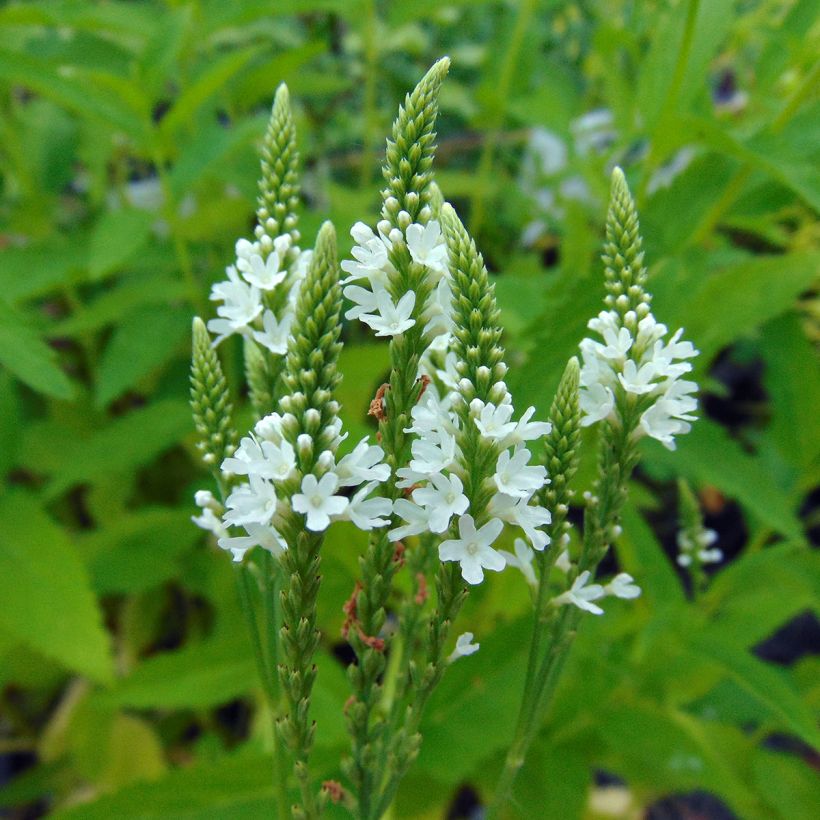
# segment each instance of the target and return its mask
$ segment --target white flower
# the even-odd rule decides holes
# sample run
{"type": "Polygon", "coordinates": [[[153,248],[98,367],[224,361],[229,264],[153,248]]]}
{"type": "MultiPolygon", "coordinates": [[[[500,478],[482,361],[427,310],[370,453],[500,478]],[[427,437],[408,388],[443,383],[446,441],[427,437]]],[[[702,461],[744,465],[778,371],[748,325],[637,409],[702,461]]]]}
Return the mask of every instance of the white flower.
{"type": "Polygon", "coordinates": [[[343,515],[362,530],[369,530],[389,524],[393,505],[389,499],[382,497],[368,498],[369,494],[378,486],[378,482],[370,482],[359,489],[351,499],[343,515]]]}
{"type": "Polygon", "coordinates": [[[288,546],[279,533],[273,527],[257,524],[246,524],[245,528],[247,535],[234,537],[224,536],[219,539],[218,545],[222,548],[231,552],[234,561],[238,562],[242,560],[246,552],[254,547],[259,546],[278,557],[288,546]]]}
{"type": "Polygon", "coordinates": [[[357,285],[348,285],[343,291],[345,297],[354,303],[354,307],[348,309],[345,313],[345,317],[350,320],[357,319],[363,315],[379,309],[378,293],[385,292],[383,288],[379,288],[374,291],[369,290],[357,285]]]}
{"type": "Polygon", "coordinates": [[[618,573],[604,588],[605,594],[624,599],[633,599],[641,596],[641,589],[635,584],[632,576],[627,573],[618,573]]]}
{"type": "Polygon", "coordinates": [[[520,538],[516,538],[514,542],[514,554],[504,550],[499,550],[500,554],[504,557],[507,565],[518,568],[523,574],[528,584],[533,587],[537,587],[538,581],[533,567],[534,555],[533,549],[520,538]]]}
{"type": "Polygon", "coordinates": [[[503,442],[504,446],[516,446],[525,442],[539,439],[548,434],[551,430],[551,426],[549,422],[530,422],[530,418],[535,414],[535,407],[530,406],[524,413],[511,432],[503,442]]]}
{"type": "Polygon", "coordinates": [[[502,404],[497,406],[492,403],[487,403],[481,408],[479,416],[474,421],[482,436],[489,439],[496,440],[506,439],[516,428],[516,423],[510,420],[514,409],[511,403],[502,404]]]}
{"type": "Polygon", "coordinates": [[[388,257],[389,243],[382,237],[376,235],[365,223],[357,222],[350,231],[351,235],[358,244],[352,248],[352,254],[355,260],[345,260],[341,262],[341,269],[350,275],[341,283],[345,285],[362,278],[368,279],[372,286],[386,287],[388,280],[387,274],[393,269],[388,257]]]}
{"type": "Polygon", "coordinates": [[[393,503],[393,512],[402,518],[407,524],[393,529],[388,532],[389,541],[397,541],[409,536],[420,534],[428,529],[428,516],[427,511],[408,500],[400,498],[393,503]]]}
{"type": "Polygon", "coordinates": [[[263,331],[253,331],[253,339],[274,354],[283,355],[287,352],[287,345],[294,316],[293,312],[287,312],[278,323],[272,310],[266,310],[263,316],[263,331]]]}
{"type": "Polygon", "coordinates": [[[466,632],[458,636],[454,649],[448,659],[449,664],[453,662],[459,658],[468,656],[478,651],[481,645],[477,643],[473,643],[474,634],[471,632],[466,632]]]}
{"type": "Polygon", "coordinates": [[[656,368],[654,362],[650,361],[638,367],[633,360],[627,360],[624,364],[623,372],[618,376],[619,380],[626,391],[633,394],[640,395],[651,392],[654,388],[653,380],[657,374],[656,368]]]}
{"type": "Polygon", "coordinates": [[[501,492],[514,497],[528,498],[545,484],[547,476],[545,467],[540,465],[534,466],[527,466],[531,455],[526,448],[518,450],[511,458],[508,450],[503,451],[498,457],[494,479],[496,485],[501,492]]]}
{"type": "Polygon", "coordinates": [[[411,410],[411,415],[413,423],[409,428],[405,428],[405,432],[414,432],[422,436],[441,430],[453,435],[457,430],[456,417],[451,411],[454,396],[453,392],[446,394],[444,398],[440,399],[434,385],[429,384],[422,398],[411,410]]]}
{"type": "Polygon", "coordinates": [[[247,261],[247,268],[240,268],[243,272],[244,279],[249,283],[265,291],[271,291],[287,277],[287,268],[280,267],[282,261],[278,252],[274,250],[265,259],[259,254],[252,254],[247,261]]]}
{"type": "Polygon", "coordinates": [[[413,260],[435,272],[442,274],[448,274],[447,259],[447,248],[438,221],[432,220],[424,226],[415,223],[408,226],[405,233],[407,246],[413,260]]]}
{"type": "Polygon", "coordinates": [[[581,421],[581,426],[588,426],[607,417],[614,411],[615,401],[613,392],[610,388],[599,383],[593,383],[586,389],[579,391],[579,406],[584,415],[581,421]]]}
{"type": "Polygon", "coordinates": [[[415,303],[415,292],[409,291],[402,296],[398,304],[394,304],[387,290],[381,290],[376,293],[378,314],[361,313],[358,318],[363,322],[367,324],[375,331],[377,336],[394,336],[402,333],[415,325],[415,320],[411,316],[415,303]]]}
{"type": "Polygon", "coordinates": [[[429,479],[432,486],[421,487],[413,491],[412,496],[416,503],[426,508],[429,516],[429,530],[434,533],[442,533],[448,528],[450,520],[453,515],[460,515],[466,511],[469,505],[468,499],[463,493],[463,485],[460,479],[454,475],[446,477],[441,474],[432,474],[429,479]]]}
{"type": "Polygon", "coordinates": [[[564,549],[559,555],[555,562],[554,566],[566,575],[571,570],[572,564],[568,550],[564,549]]]}
{"type": "Polygon", "coordinates": [[[427,320],[424,330],[429,334],[438,334],[447,340],[454,327],[454,321],[452,317],[452,291],[448,279],[443,277],[428,300],[424,315],[427,320]]]}
{"type": "Polygon", "coordinates": [[[385,482],[390,476],[390,467],[381,461],[384,455],[383,449],[377,445],[369,445],[367,437],[356,445],[352,452],[340,459],[334,470],[339,480],[339,486],[356,486],[366,481],[372,481],[385,482]]]}
{"type": "Polygon", "coordinates": [[[570,589],[553,599],[553,604],[557,606],[572,604],[583,610],[599,615],[603,614],[603,610],[592,602],[605,596],[604,588],[598,584],[587,584],[591,576],[591,572],[585,569],[575,580],[570,589]]]}
{"type": "Polygon", "coordinates": [[[228,536],[228,530],[219,516],[210,507],[203,505],[199,505],[202,507],[200,516],[191,516],[192,522],[202,529],[210,532],[219,538],[228,536]]]}
{"type": "Polygon", "coordinates": [[[504,557],[491,546],[503,529],[503,523],[498,519],[493,518],[478,530],[476,530],[473,517],[467,513],[459,518],[458,525],[460,538],[444,540],[439,546],[439,556],[442,561],[458,561],[461,566],[462,577],[470,584],[478,584],[484,579],[484,569],[502,571],[506,564],[504,557]]]}
{"type": "Polygon", "coordinates": [[[338,487],[338,480],[335,474],[327,473],[318,480],[315,475],[308,473],[303,478],[301,486],[302,493],[293,494],[292,503],[294,511],[306,514],[306,527],[310,530],[316,532],[325,530],[330,525],[330,516],[342,515],[348,505],[348,499],[334,494],[338,487]]]}
{"type": "Polygon", "coordinates": [[[271,482],[251,473],[248,483],[243,483],[236,487],[226,500],[226,505],[229,511],[225,513],[224,518],[226,523],[234,525],[256,524],[265,525],[269,523],[276,511],[278,501],[274,486],[271,482]]]}
{"type": "Polygon", "coordinates": [[[411,446],[411,453],[413,457],[410,461],[409,466],[412,471],[426,475],[439,473],[453,465],[456,457],[456,440],[454,436],[443,430],[436,433],[428,433],[425,437],[414,440],[411,446]]]}
{"type": "Polygon", "coordinates": [[[255,435],[262,439],[269,441],[279,446],[283,440],[282,432],[283,416],[276,412],[272,412],[255,423],[254,430],[255,435]]]}
{"type": "Polygon", "coordinates": [[[294,447],[288,441],[281,439],[278,445],[269,440],[258,441],[252,434],[242,438],[239,446],[233,456],[225,459],[221,465],[222,471],[239,475],[255,475],[259,477],[274,480],[282,480],[288,477],[296,464],[294,447]]]}
{"type": "Polygon", "coordinates": [[[263,308],[259,289],[242,281],[234,267],[230,266],[226,270],[229,280],[217,283],[212,288],[211,301],[224,301],[217,309],[218,318],[208,321],[208,330],[218,336],[212,345],[217,346],[222,340],[235,333],[247,335],[251,332],[249,326],[259,315],[263,308]]]}
{"type": "Polygon", "coordinates": [[[497,517],[508,523],[519,526],[524,531],[533,547],[539,551],[543,550],[550,540],[548,535],[538,528],[551,522],[551,515],[549,511],[541,506],[529,504],[529,499],[525,497],[515,497],[502,493],[496,493],[490,501],[489,511],[492,516],[497,517]]]}

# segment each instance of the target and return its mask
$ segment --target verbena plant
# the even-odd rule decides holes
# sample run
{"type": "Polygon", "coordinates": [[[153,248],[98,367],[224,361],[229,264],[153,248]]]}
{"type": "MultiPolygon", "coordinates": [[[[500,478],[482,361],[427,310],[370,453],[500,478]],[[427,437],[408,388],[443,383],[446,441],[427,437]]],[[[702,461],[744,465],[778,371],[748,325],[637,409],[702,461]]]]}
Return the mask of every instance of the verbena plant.
{"type": "MultiPolygon", "coordinates": [[[[236,261],[210,293],[218,315],[206,323],[196,318],[190,394],[204,462],[212,469],[218,493],[198,491],[196,524],[212,532],[236,562],[238,587],[275,729],[272,742],[279,813],[316,818],[330,799],[364,820],[384,816],[421,746],[421,715],[450,664],[479,650],[472,631],[454,636],[451,628],[469,594],[491,572],[517,568],[532,588],[532,634],[518,717],[490,807],[490,817],[502,812],[544,716],[584,614],[602,615],[605,597],[636,598],[641,590],[628,573],[598,579],[599,566],[621,531],[621,515],[642,436],[655,438],[671,450],[694,418],[696,384],[686,379],[697,351],[676,332],[672,337],[651,313],[637,214],[623,172],[614,168],[604,247],[604,310],[588,321],[593,334],[567,364],[547,421],[533,421],[534,407],[518,415],[505,380],[507,368],[494,289],[475,243],[435,183],[433,169],[439,91],[450,64],[446,57],[435,64],[403,102],[387,145],[381,215],[374,228],[359,222],[352,226],[353,258],[338,263],[334,226],[323,224],[310,251],[298,248],[298,154],[287,89],[278,89],[264,145],[255,237],[236,242],[236,261]],[[311,716],[324,533],[337,521],[347,521],[371,535],[359,562],[360,576],[346,604],[343,632],[357,659],[347,668],[351,693],[344,710],[351,744],[343,782],[316,783],[310,769],[315,726],[311,716]],[[374,443],[366,437],[344,456],[337,451],[346,436],[337,397],[344,299],[346,319],[360,321],[389,343],[390,375],[374,396],[368,412],[379,422],[374,443]],[[234,333],[242,336],[249,398],[259,417],[252,430],[238,437],[228,389],[215,348],[234,333]],[[575,528],[567,517],[582,448],[581,428],[597,424],[597,478],[583,497],[583,525],[575,528]],[[411,583],[398,582],[405,568],[411,583]]],[[[681,564],[698,569],[711,557],[691,491],[685,489],[681,564]]]]}

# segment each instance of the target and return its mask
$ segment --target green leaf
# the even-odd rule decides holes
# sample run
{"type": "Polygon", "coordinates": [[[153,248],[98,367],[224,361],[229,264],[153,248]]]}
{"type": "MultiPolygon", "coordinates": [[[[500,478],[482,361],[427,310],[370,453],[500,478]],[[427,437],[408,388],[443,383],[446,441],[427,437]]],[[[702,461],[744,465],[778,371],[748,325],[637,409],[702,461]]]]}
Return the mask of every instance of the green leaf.
{"type": "Polygon", "coordinates": [[[90,239],[89,258],[89,271],[92,278],[99,279],[124,265],[147,241],[151,233],[152,225],[158,217],[151,212],[134,209],[108,210],[97,222],[90,239]]]}
{"type": "Polygon", "coordinates": [[[778,532],[798,540],[802,539],[802,527],[795,513],[796,505],[773,479],[760,460],[747,453],[718,425],[704,417],[695,422],[690,433],[678,438],[678,451],[672,452],[651,443],[644,448],[646,469],[653,473],[667,477],[680,475],[699,485],[711,484],[742,504],[752,516],[778,532]]]}
{"type": "Polygon", "coordinates": [[[190,321],[186,311],[170,306],[140,307],[124,318],[114,332],[103,354],[98,373],[96,403],[98,407],[103,407],[127,389],[136,385],[139,380],[155,371],[177,353],[188,339],[190,331],[190,321]]]}
{"type": "Polygon", "coordinates": [[[682,586],[671,563],[651,529],[632,503],[627,503],[622,515],[623,532],[616,542],[616,550],[623,569],[629,572],[637,579],[645,597],[652,602],[655,608],[680,604],[685,600],[682,586]]]}
{"type": "Polygon", "coordinates": [[[55,353],[26,321],[23,316],[4,301],[0,300],[0,363],[27,385],[36,390],[59,399],[70,399],[74,392],[71,382],[55,361],[56,357],[55,353]]]}
{"type": "Polygon", "coordinates": [[[773,408],[770,429],[773,438],[783,457],[806,469],[820,457],[820,428],[815,419],[820,403],[820,368],[816,349],[809,342],[797,316],[790,313],[766,325],[762,334],[761,349],[766,365],[764,381],[773,408]]]}
{"type": "Polygon", "coordinates": [[[184,401],[164,400],[114,420],[108,426],[81,440],[67,440],[60,454],[60,465],[46,493],[53,498],[78,483],[100,481],[117,472],[129,472],[147,463],[165,450],[176,444],[192,427],[189,407],[184,401]]]}
{"type": "Polygon", "coordinates": [[[3,534],[0,538],[0,597],[4,603],[0,610],[0,626],[39,652],[96,681],[107,683],[112,679],[113,670],[108,637],[102,625],[102,614],[91,588],[87,572],[65,532],[52,521],[31,495],[17,492],[0,497],[0,517],[4,521],[3,534]]]}
{"type": "Polygon", "coordinates": [[[793,753],[771,751],[762,747],[756,750],[753,762],[753,775],[761,794],[766,795],[773,816],[787,820],[815,820],[820,800],[820,780],[817,776],[816,770],[809,760],[793,753]]]}
{"type": "Polygon", "coordinates": [[[102,697],[106,706],[125,707],[141,709],[173,709],[209,707],[225,703],[247,693],[259,686],[253,655],[246,636],[242,634],[228,640],[210,641],[154,656],[145,661],[133,672],[102,697]]]}
{"type": "Polygon", "coordinates": [[[259,45],[246,49],[230,51],[218,59],[204,63],[205,68],[190,85],[185,88],[175,101],[172,108],[161,121],[160,128],[166,138],[171,138],[183,127],[191,127],[192,119],[197,112],[211,97],[223,91],[229,80],[243,69],[248,62],[261,51],[259,45]]]}
{"type": "Polygon", "coordinates": [[[810,746],[820,750],[820,733],[817,729],[815,717],[803,702],[786,677],[777,669],[754,657],[751,653],[724,639],[713,629],[692,632],[686,636],[689,646],[697,653],[708,658],[743,689],[769,710],[772,716],[810,746]]]}
{"type": "Polygon", "coordinates": [[[673,327],[683,326],[686,334],[701,352],[695,365],[702,370],[720,349],[789,309],[800,294],[815,282],[820,264],[820,253],[801,252],[768,257],[762,256],[738,263],[713,267],[700,251],[684,260],[682,270],[673,276],[653,277],[649,288],[654,294],[653,311],[658,319],[673,327]]]}
{"type": "Polygon", "coordinates": [[[79,114],[120,129],[138,140],[142,139],[144,132],[144,123],[129,106],[123,104],[117,93],[109,89],[94,87],[76,79],[69,68],[59,72],[57,67],[23,53],[0,49],[0,78],[9,82],[23,85],[79,114]]]}
{"type": "Polygon", "coordinates": [[[219,817],[235,820],[256,820],[261,817],[275,816],[275,808],[270,755],[244,749],[242,753],[220,758],[215,763],[177,770],[154,782],[135,784],[91,803],[85,803],[55,812],[53,816],[62,820],[101,820],[137,818],[141,820],[212,820],[219,817]]]}
{"type": "Polygon", "coordinates": [[[179,555],[188,550],[200,539],[201,531],[191,523],[189,511],[161,508],[143,508],[137,513],[118,517],[106,526],[91,533],[78,542],[89,566],[95,589],[101,594],[137,592],[151,588],[180,575],[179,555]]]}
{"type": "Polygon", "coordinates": [[[14,304],[46,293],[71,279],[74,272],[87,267],[87,254],[85,244],[81,236],[75,234],[71,241],[52,236],[47,242],[3,249],[3,263],[0,267],[0,290],[8,302],[14,304]]]}

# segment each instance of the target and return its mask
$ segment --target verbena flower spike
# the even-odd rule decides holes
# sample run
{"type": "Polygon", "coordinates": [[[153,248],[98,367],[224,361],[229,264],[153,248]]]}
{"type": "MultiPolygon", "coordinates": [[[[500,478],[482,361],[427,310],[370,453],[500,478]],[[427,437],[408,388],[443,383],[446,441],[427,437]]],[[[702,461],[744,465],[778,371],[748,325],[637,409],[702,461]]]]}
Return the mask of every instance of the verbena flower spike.
{"type": "MultiPolygon", "coordinates": [[[[421,746],[420,726],[426,705],[449,665],[480,650],[474,633],[466,630],[453,641],[453,625],[471,588],[509,567],[520,573],[532,596],[535,619],[517,728],[488,815],[494,817],[505,802],[540,725],[581,618],[604,615],[607,598],[636,599],[642,590],[624,571],[605,582],[595,578],[598,566],[620,530],[619,520],[642,436],[655,438],[670,449],[691,424],[696,384],[683,380],[697,351],[652,318],[636,212],[622,172],[614,170],[604,253],[607,308],[588,324],[600,338],[581,342],[582,367],[574,357],[567,364],[546,422],[535,421],[533,406],[517,415],[507,384],[498,304],[481,252],[432,179],[439,89],[450,65],[446,57],[435,64],[403,102],[387,145],[381,215],[375,229],[357,221],[351,258],[338,263],[334,228],[325,222],[310,253],[298,250],[296,142],[286,88],[278,89],[264,143],[255,239],[236,242],[236,260],[212,292],[218,318],[193,323],[192,406],[204,460],[213,470],[221,497],[199,490],[194,523],[212,533],[237,564],[240,592],[265,693],[280,733],[274,741],[278,810],[282,816],[317,818],[330,798],[363,820],[382,818],[421,746]],[[345,605],[342,633],[358,658],[347,670],[353,693],[345,705],[352,754],[342,767],[348,787],[329,780],[317,791],[309,769],[316,728],[311,719],[322,546],[327,528],[344,519],[370,534],[359,563],[361,575],[345,605]],[[372,399],[369,412],[378,420],[377,444],[365,439],[338,457],[345,436],[334,392],[338,384],[343,294],[351,304],[345,315],[389,342],[390,376],[372,399]],[[214,347],[231,335],[243,336],[246,381],[259,419],[237,444],[227,386],[214,347]],[[583,427],[599,424],[597,477],[584,498],[584,528],[576,537],[568,519],[583,427]],[[280,742],[289,748],[300,799],[290,808],[280,742]],[[407,567],[409,584],[395,583],[398,571],[407,567]],[[392,630],[385,629],[388,607],[395,613],[392,630]]],[[[714,554],[691,492],[681,488],[681,563],[698,571],[714,554]]]]}
{"type": "Polygon", "coordinates": [[[707,577],[703,567],[709,564],[720,563],[723,559],[723,551],[714,545],[719,539],[715,531],[704,526],[701,509],[697,499],[689,484],[683,479],[678,480],[678,506],[679,530],[677,536],[678,555],[677,562],[690,576],[693,595],[697,596],[706,587],[707,577]]]}

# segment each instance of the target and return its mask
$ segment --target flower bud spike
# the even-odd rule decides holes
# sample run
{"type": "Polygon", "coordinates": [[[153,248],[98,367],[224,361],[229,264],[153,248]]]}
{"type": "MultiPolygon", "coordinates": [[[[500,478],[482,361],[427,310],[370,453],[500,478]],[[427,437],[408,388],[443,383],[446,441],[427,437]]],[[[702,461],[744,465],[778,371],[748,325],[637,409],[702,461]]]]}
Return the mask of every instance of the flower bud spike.
{"type": "Polygon", "coordinates": [[[257,216],[259,226],[257,233],[259,237],[267,235],[272,239],[289,232],[295,245],[299,238],[297,227],[299,200],[298,169],[299,155],[296,148],[296,135],[287,86],[283,82],[277,89],[268,126],[263,140],[257,216]]]}
{"type": "Polygon", "coordinates": [[[617,165],[612,173],[610,199],[606,222],[606,238],[602,257],[605,267],[606,288],[615,300],[616,309],[622,316],[628,311],[649,300],[644,290],[647,272],[643,264],[642,239],[639,232],[639,223],[636,207],[623,172],[617,165]],[[618,299],[625,294],[627,299],[618,299]]]}
{"type": "Polygon", "coordinates": [[[210,336],[203,321],[197,316],[193,321],[192,361],[190,378],[191,388],[191,404],[195,425],[200,438],[198,446],[203,455],[203,461],[212,469],[217,469],[226,455],[230,455],[235,448],[236,436],[232,423],[232,406],[227,384],[216,352],[212,346],[210,336]]]}
{"type": "Polygon", "coordinates": [[[262,352],[257,344],[247,336],[243,338],[243,351],[246,381],[248,385],[250,400],[258,417],[263,417],[272,412],[275,406],[274,393],[274,378],[270,360],[262,352]]]}
{"type": "Polygon", "coordinates": [[[438,96],[442,82],[449,69],[450,59],[444,56],[432,66],[413,91],[407,95],[393,126],[392,137],[387,143],[387,153],[383,173],[387,186],[382,193],[383,201],[382,216],[396,226],[399,212],[405,210],[414,222],[423,222],[421,211],[431,203],[430,181],[435,144],[435,124],[438,111],[438,96]],[[396,200],[388,205],[388,200],[392,197],[396,200]]]}

